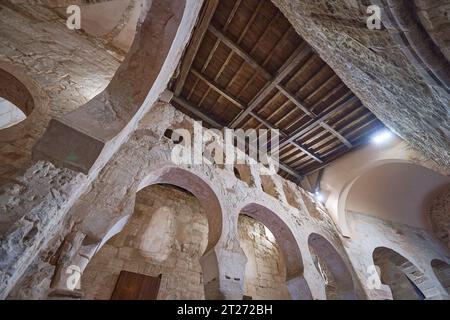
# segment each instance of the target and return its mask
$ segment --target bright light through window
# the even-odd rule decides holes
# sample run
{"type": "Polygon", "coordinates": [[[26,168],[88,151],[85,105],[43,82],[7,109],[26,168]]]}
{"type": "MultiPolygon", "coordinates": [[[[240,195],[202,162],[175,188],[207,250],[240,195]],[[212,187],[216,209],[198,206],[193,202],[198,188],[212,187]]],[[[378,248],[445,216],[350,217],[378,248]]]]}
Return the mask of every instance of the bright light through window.
{"type": "Polygon", "coordinates": [[[317,201],[322,203],[324,200],[324,196],[318,191],[316,191],[315,194],[315,198],[317,201]]]}
{"type": "Polygon", "coordinates": [[[379,131],[372,136],[371,141],[375,144],[381,144],[386,142],[392,139],[393,135],[389,130],[385,129],[379,131]]]}

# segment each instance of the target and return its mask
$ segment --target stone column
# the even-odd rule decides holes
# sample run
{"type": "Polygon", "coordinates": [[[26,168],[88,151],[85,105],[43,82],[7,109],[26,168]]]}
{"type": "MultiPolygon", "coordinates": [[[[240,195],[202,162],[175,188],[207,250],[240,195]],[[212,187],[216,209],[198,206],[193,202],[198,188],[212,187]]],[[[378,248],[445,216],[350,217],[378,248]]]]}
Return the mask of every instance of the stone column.
{"type": "Polygon", "coordinates": [[[290,279],[286,281],[287,287],[293,301],[294,300],[312,300],[312,295],[307,282],[303,275],[298,276],[290,279]]]}
{"type": "Polygon", "coordinates": [[[231,244],[223,245],[219,243],[202,257],[200,261],[203,271],[203,278],[205,290],[205,299],[210,300],[243,300],[245,267],[247,262],[247,258],[239,244],[239,242],[236,238],[231,244]]]}

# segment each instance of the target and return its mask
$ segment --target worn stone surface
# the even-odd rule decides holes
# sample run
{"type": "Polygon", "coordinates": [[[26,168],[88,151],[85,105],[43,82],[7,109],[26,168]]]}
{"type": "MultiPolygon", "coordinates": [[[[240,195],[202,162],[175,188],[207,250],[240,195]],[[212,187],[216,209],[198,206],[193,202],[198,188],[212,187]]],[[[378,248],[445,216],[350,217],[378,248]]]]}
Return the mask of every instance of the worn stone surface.
{"type": "Polygon", "coordinates": [[[331,1],[325,0],[313,1],[272,0],[278,6],[300,34],[319,54],[348,86],[374,114],[409,143],[445,168],[450,167],[450,127],[449,94],[443,87],[430,85],[418,71],[421,67],[411,63],[387,29],[377,30],[368,30],[366,23],[368,16],[363,1],[331,1]]]}
{"type": "Polygon", "coordinates": [[[275,238],[268,228],[254,219],[244,215],[240,215],[238,224],[240,244],[243,249],[248,260],[246,265],[244,287],[244,294],[251,297],[255,300],[268,299],[284,299],[286,300],[291,298],[286,284],[286,269],[283,254],[278,245],[275,238]]]}
{"type": "MultiPolygon", "coordinates": [[[[105,88],[120,65],[120,61],[110,54],[102,47],[81,33],[69,30],[62,19],[52,11],[41,6],[23,3],[19,4],[12,4],[8,1],[1,1],[0,6],[0,68],[19,80],[24,88],[15,91],[15,95],[9,100],[21,108],[26,106],[16,100],[31,95],[34,105],[26,114],[28,118],[19,125],[0,131],[0,184],[30,164],[32,147],[45,130],[51,117],[59,117],[79,107],[91,99],[105,88]]],[[[2,81],[7,80],[2,75],[2,81]]],[[[5,99],[9,97],[2,94],[5,99]]],[[[13,85],[9,80],[9,85],[13,85]]]]}
{"type": "MultiPolygon", "coordinates": [[[[295,194],[296,201],[301,206],[297,208],[291,207],[285,199],[280,176],[272,176],[281,200],[266,194],[262,189],[258,171],[251,169],[255,185],[251,187],[246,183],[236,178],[232,168],[207,165],[182,166],[171,163],[171,150],[175,144],[163,136],[166,128],[188,127],[192,120],[165,103],[161,103],[152,109],[133,136],[120,150],[100,173],[97,179],[72,208],[68,214],[75,223],[74,228],[91,240],[81,246],[76,254],[70,254],[72,260],[61,267],[76,263],[83,270],[95,252],[95,247],[101,246],[113,235],[121,230],[133,211],[136,192],[145,186],[157,183],[167,183],[174,184],[189,190],[198,198],[203,207],[210,208],[206,213],[208,220],[209,230],[207,254],[202,257],[201,262],[205,285],[218,281],[218,289],[226,296],[237,296],[234,290],[244,293],[245,268],[241,269],[237,266],[244,266],[247,259],[239,244],[238,233],[238,216],[242,209],[253,202],[276,214],[279,218],[267,220],[266,224],[276,235],[280,228],[289,228],[294,236],[295,245],[300,249],[303,260],[303,273],[313,297],[320,299],[325,297],[322,279],[315,268],[307,249],[307,236],[312,232],[322,234],[338,251],[346,263],[349,273],[353,274],[351,266],[338,236],[332,220],[323,212],[320,219],[311,216],[303,203],[301,191],[293,183],[285,182],[295,194]],[[212,253],[217,257],[213,260],[207,259],[212,253]],[[214,263],[219,263],[219,269],[214,269],[214,263]]],[[[361,298],[364,294],[356,277],[350,276],[356,292],[361,298]]],[[[294,247],[283,245],[284,236],[277,241],[283,248],[289,250],[294,247]]],[[[21,207],[21,203],[14,203],[12,209],[18,211],[21,207]]],[[[55,241],[53,246],[60,246],[60,234],[55,241]]],[[[287,265],[288,270],[298,270],[296,265],[287,265]]],[[[282,252],[285,257],[291,257],[293,252],[282,252]]],[[[64,286],[63,279],[57,283],[64,286]]]]}
{"type": "Polygon", "coordinates": [[[439,190],[429,201],[426,214],[431,222],[432,229],[434,233],[442,242],[442,243],[450,248],[450,186],[441,190],[439,190]]]}
{"type": "MultiPolygon", "coordinates": [[[[140,21],[145,24],[141,36],[154,42],[136,43],[111,86],[95,99],[91,100],[108,82],[120,62],[83,34],[68,32],[60,18],[44,8],[15,1],[2,2],[0,8],[1,24],[0,67],[23,83],[34,99],[33,109],[25,121],[0,133],[0,176],[0,298],[51,299],[109,298],[119,272],[125,270],[152,275],[163,273],[161,299],[178,298],[241,299],[244,294],[257,299],[273,298],[314,299],[389,299],[398,297],[396,288],[404,286],[381,274],[384,285],[373,289],[371,281],[381,277],[370,273],[377,248],[389,248],[396,253],[383,255],[394,271],[408,277],[428,299],[449,299],[442,265],[432,261],[450,262],[449,250],[430,232],[357,213],[348,213],[351,237],[343,237],[329,213],[310,193],[276,175],[261,175],[261,165],[232,167],[210,163],[196,164],[176,163],[172,152],[188,149],[163,135],[167,129],[184,129],[193,134],[193,120],[172,107],[165,98],[157,101],[175,71],[196,19],[201,2],[188,0],[184,9],[182,1],[164,7],[164,1],[153,0],[159,4],[152,13],[158,19],[147,19],[145,9],[140,21]],[[86,151],[79,154],[92,157],[83,174],[45,161],[30,162],[30,149],[46,127],[49,118],[54,116],[65,118],[55,135],[48,131],[50,159],[57,160],[56,153],[73,147],[66,138],[75,132],[100,141],[101,156],[86,151]],[[82,280],[72,289],[67,284],[79,271],[82,280]],[[164,33],[167,37],[163,48],[154,46],[164,33]],[[145,59],[155,56],[158,60],[151,64],[145,59]],[[173,191],[174,186],[190,192],[173,191]],[[28,20],[35,22],[32,29],[28,20]]],[[[302,35],[336,71],[370,109],[414,146],[428,155],[440,165],[441,172],[449,172],[448,95],[443,88],[432,84],[419,71],[423,66],[413,64],[388,30],[370,31],[365,27],[365,8],[360,1],[302,1],[274,0],[302,35]]],[[[432,207],[439,221],[445,221],[447,194],[432,207]]],[[[437,13],[428,8],[436,17],[427,28],[442,23],[437,13]]],[[[206,141],[217,140],[214,133],[207,131],[206,141]]],[[[68,152],[61,157],[66,164],[73,160],[68,152]]],[[[421,12],[424,26],[428,16],[421,12]]],[[[224,144],[219,137],[219,150],[224,144]]]]}

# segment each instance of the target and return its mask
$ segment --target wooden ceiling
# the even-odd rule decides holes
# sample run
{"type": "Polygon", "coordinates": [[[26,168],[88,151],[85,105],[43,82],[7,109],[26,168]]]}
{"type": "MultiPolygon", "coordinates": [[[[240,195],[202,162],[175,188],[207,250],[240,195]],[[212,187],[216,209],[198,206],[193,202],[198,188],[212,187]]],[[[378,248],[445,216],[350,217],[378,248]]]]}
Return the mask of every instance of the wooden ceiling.
{"type": "Polygon", "coordinates": [[[295,31],[283,14],[268,0],[207,0],[202,10],[202,14],[180,65],[180,72],[170,87],[174,93],[173,104],[188,115],[207,123],[209,127],[280,129],[280,176],[296,181],[308,174],[322,168],[337,158],[367,142],[369,136],[384,125],[372,114],[338,77],[334,72],[295,31]]]}

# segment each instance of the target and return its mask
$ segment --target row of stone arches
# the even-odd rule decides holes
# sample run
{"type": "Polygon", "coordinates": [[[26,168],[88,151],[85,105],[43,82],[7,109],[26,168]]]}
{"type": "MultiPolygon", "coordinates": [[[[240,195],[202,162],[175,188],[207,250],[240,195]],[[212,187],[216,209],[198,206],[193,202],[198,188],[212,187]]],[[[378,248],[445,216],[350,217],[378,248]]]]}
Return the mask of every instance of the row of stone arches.
{"type": "MultiPolygon", "coordinates": [[[[207,237],[195,245],[195,262],[190,261],[197,273],[195,277],[202,283],[205,297],[211,299],[233,298],[242,299],[246,285],[245,268],[248,259],[237,240],[230,238],[230,233],[236,235],[239,227],[238,221],[231,222],[232,226],[224,226],[223,212],[224,208],[212,186],[202,178],[187,170],[175,167],[159,169],[142,181],[138,189],[134,214],[117,220],[101,239],[99,245],[87,255],[82,248],[84,258],[89,255],[89,260],[83,262],[84,267],[88,266],[86,276],[88,280],[81,283],[93,283],[91,269],[98,275],[105,271],[99,270],[96,256],[105,257],[105,252],[113,251],[117,254],[139,256],[138,251],[153,244],[144,241],[132,250],[128,247],[117,248],[117,252],[113,250],[114,244],[125,241],[121,233],[143,224],[136,221],[143,218],[139,210],[141,194],[151,194],[154,188],[171,188],[174,193],[183,192],[198,202],[204,213],[206,223],[202,224],[203,230],[207,225],[207,237]],[[93,270],[89,265],[93,263],[93,270]]],[[[250,217],[253,225],[258,223],[268,229],[274,237],[273,241],[279,249],[280,259],[284,260],[285,285],[291,299],[314,299],[304,274],[303,257],[297,239],[292,230],[280,216],[263,205],[256,203],[249,203],[238,210],[239,214],[235,217],[250,217]]],[[[335,295],[328,294],[327,297],[333,299],[349,299],[357,297],[354,282],[348,267],[338,252],[326,238],[316,233],[311,233],[308,239],[310,253],[329,273],[329,279],[333,279],[335,295]]],[[[135,234],[127,239],[148,239],[156,243],[165,242],[158,238],[158,233],[164,234],[161,225],[154,221],[157,231],[152,233],[144,232],[140,235],[135,234]]],[[[163,217],[169,214],[162,204],[155,214],[163,217]]],[[[63,277],[54,283],[64,286],[67,278],[63,277]]],[[[162,297],[178,297],[170,294],[166,290],[162,297]]],[[[155,219],[161,221],[171,221],[175,218],[155,219]]],[[[145,267],[139,267],[136,271],[145,272],[145,267]]],[[[102,268],[115,268],[106,263],[102,268]]],[[[152,273],[161,270],[154,266],[152,273]]],[[[183,265],[183,261],[178,261],[172,263],[183,265]]],[[[176,270],[173,265],[166,270],[176,270]]],[[[168,284],[171,276],[166,274],[168,284]]],[[[165,254],[155,253],[161,257],[165,254]]],[[[166,244],[161,247],[170,247],[166,244]]],[[[183,273],[178,270],[177,274],[183,273]]]]}
{"type": "MultiPolygon", "coordinates": [[[[303,258],[295,236],[285,222],[275,213],[261,204],[251,203],[241,208],[239,215],[248,216],[263,224],[273,235],[285,262],[286,272],[286,284],[291,298],[298,299],[312,299],[311,291],[303,275],[303,258]]],[[[408,260],[394,250],[384,247],[377,247],[373,253],[374,264],[380,267],[380,278],[383,284],[388,285],[392,293],[392,299],[428,299],[433,298],[435,286],[426,275],[408,260]],[[397,275],[392,278],[391,273],[396,271],[403,273],[403,278],[397,275]],[[386,258],[389,262],[386,265],[386,258]]],[[[358,299],[350,271],[340,255],[330,242],[323,235],[313,233],[308,236],[308,248],[318,273],[322,276],[325,286],[326,299],[358,299]]],[[[153,181],[159,182],[164,181],[182,188],[188,190],[202,202],[212,199],[219,202],[218,197],[213,195],[214,191],[207,186],[201,187],[202,179],[183,169],[175,168],[167,171],[160,178],[153,181]],[[176,181],[180,177],[188,183],[183,184],[176,181]],[[203,187],[211,190],[207,192],[203,187]]],[[[440,260],[432,260],[433,268],[438,279],[447,291],[450,271],[449,265],[440,260]]],[[[220,212],[220,203],[213,205],[209,203],[205,206],[211,209],[207,211],[210,228],[218,221],[212,216],[220,212]]],[[[206,252],[214,247],[214,241],[221,238],[216,235],[209,238],[208,246],[206,252]]],[[[219,232],[217,228],[211,228],[212,232],[219,232]]]]}
{"type": "MultiPolygon", "coordinates": [[[[435,299],[439,298],[439,293],[433,280],[409,260],[399,253],[389,248],[383,247],[377,247],[373,252],[373,262],[379,269],[377,270],[380,277],[381,283],[388,286],[392,295],[392,299],[397,300],[414,300],[435,299]]],[[[450,265],[443,261],[435,258],[431,263],[433,271],[440,284],[447,293],[450,293],[449,288],[450,265]]]]}

